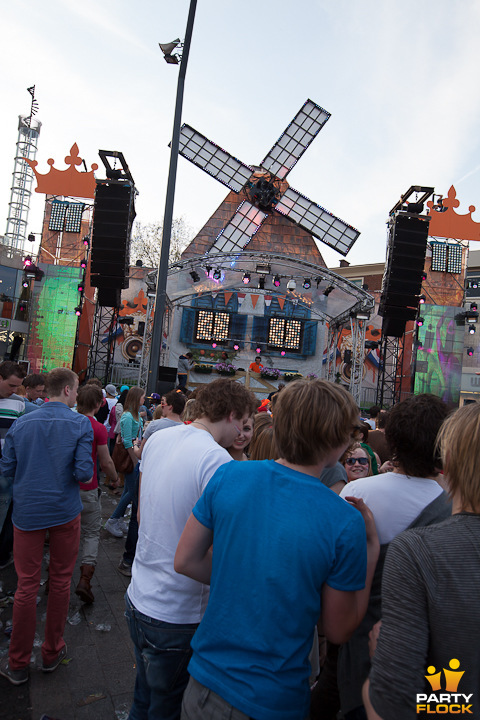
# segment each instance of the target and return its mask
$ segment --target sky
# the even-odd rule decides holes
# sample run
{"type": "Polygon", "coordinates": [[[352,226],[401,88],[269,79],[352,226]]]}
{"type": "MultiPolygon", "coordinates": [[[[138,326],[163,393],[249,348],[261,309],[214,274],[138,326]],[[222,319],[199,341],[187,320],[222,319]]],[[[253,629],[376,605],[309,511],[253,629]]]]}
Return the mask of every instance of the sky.
{"type": "MultiPolygon", "coordinates": [[[[390,210],[411,185],[433,186],[444,197],[452,184],[456,187],[460,214],[477,205],[473,218],[480,223],[480,42],[480,0],[418,0],[297,0],[293,3],[282,0],[198,0],[186,78],[182,119],[247,165],[258,165],[308,97],[331,113],[331,118],[288,176],[291,186],[362,232],[346,259],[352,264],[383,262],[386,248],[386,221],[390,210]]],[[[124,154],[139,193],[136,205],[137,219],[143,223],[163,220],[178,73],[178,67],[166,64],[157,45],[185,35],[190,0],[41,0],[17,0],[3,4],[0,13],[1,98],[0,140],[0,235],[5,231],[17,136],[18,114],[28,114],[31,99],[26,89],[35,84],[42,126],[38,146],[38,171],[47,173],[49,157],[60,170],[74,141],[87,165],[98,163],[97,177],[104,177],[98,150],[118,150],[124,154]]],[[[198,232],[225,197],[228,189],[183,158],[179,158],[174,213],[198,232]]],[[[41,231],[44,195],[32,194],[28,233],[41,231]]],[[[337,267],[342,256],[321,243],[319,247],[329,267],[337,267]]]]}

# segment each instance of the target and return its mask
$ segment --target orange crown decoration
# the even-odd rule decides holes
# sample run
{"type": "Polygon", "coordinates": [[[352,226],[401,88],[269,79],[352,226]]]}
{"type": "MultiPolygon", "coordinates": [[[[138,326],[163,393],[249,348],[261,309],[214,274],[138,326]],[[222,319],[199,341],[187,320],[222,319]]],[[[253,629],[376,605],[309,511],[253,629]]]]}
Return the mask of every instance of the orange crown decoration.
{"type": "Polygon", "coordinates": [[[41,174],[36,171],[37,161],[23,158],[33,171],[37,180],[37,185],[35,192],[39,193],[82,198],[94,198],[95,190],[95,180],[94,173],[98,168],[98,164],[91,164],[91,172],[80,172],[75,169],[75,166],[81,165],[83,161],[79,156],[78,146],[75,142],[70,150],[70,154],[65,159],[65,163],[70,166],[65,170],[58,170],[53,167],[55,161],[51,158],[46,161],[50,167],[49,173],[41,174]]]}
{"type": "Polygon", "coordinates": [[[463,240],[480,241],[480,223],[475,222],[471,216],[476,208],[472,204],[469,208],[469,213],[462,215],[457,214],[453,209],[459,207],[460,203],[456,198],[456,191],[453,185],[449,189],[447,198],[443,199],[443,207],[447,209],[442,212],[434,209],[434,201],[428,201],[427,205],[430,209],[430,215],[429,236],[434,237],[440,237],[463,240]]]}

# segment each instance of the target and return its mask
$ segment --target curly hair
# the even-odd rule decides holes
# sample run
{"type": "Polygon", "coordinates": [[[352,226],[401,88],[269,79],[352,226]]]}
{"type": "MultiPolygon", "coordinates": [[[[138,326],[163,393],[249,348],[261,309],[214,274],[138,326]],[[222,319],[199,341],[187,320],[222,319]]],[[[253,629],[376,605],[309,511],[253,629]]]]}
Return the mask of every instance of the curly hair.
{"type": "Polygon", "coordinates": [[[227,417],[233,412],[235,418],[241,418],[246,414],[250,415],[254,413],[258,402],[254,394],[236,381],[225,379],[217,379],[200,388],[196,398],[198,413],[197,417],[205,416],[212,422],[217,422],[227,417]]]}
{"type": "Polygon", "coordinates": [[[390,448],[392,460],[399,465],[402,471],[408,476],[426,477],[435,476],[438,472],[441,465],[440,457],[436,451],[436,438],[442,424],[449,412],[447,405],[436,396],[429,394],[420,394],[408,398],[395,405],[389,412],[385,429],[385,437],[390,448]]]}

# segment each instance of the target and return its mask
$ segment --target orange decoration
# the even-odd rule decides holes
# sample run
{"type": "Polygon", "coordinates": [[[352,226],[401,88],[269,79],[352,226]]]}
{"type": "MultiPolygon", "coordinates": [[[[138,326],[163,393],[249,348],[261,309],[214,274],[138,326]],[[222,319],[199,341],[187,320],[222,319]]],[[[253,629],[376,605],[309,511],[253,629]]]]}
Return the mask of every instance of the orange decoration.
{"type": "Polygon", "coordinates": [[[463,240],[480,241],[480,223],[475,222],[471,216],[476,209],[474,205],[469,206],[469,213],[462,215],[457,214],[453,209],[459,207],[460,203],[456,198],[456,190],[452,184],[448,192],[447,198],[443,198],[443,207],[447,209],[442,212],[434,209],[434,201],[428,201],[427,205],[430,209],[429,214],[431,218],[429,226],[429,236],[463,240]]]}
{"type": "Polygon", "coordinates": [[[50,167],[49,173],[41,174],[36,171],[37,161],[23,158],[34,173],[37,180],[37,186],[34,192],[62,196],[66,196],[82,198],[94,198],[95,192],[95,180],[94,173],[98,168],[98,164],[91,164],[91,172],[80,172],[75,169],[75,166],[81,165],[83,161],[78,155],[79,151],[76,143],[70,148],[70,155],[65,158],[65,163],[70,166],[65,170],[61,171],[53,167],[55,161],[50,158],[47,162],[50,167]]]}
{"type": "Polygon", "coordinates": [[[286,297],[277,297],[277,300],[279,304],[281,310],[283,310],[286,297]]]}
{"type": "Polygon", "coordinates": [[[258,300],[259,299],[259,295],[257,294],[253,295],[252,293],[250,296],[251,297],[252,307],[255,308],[258,300]]]}

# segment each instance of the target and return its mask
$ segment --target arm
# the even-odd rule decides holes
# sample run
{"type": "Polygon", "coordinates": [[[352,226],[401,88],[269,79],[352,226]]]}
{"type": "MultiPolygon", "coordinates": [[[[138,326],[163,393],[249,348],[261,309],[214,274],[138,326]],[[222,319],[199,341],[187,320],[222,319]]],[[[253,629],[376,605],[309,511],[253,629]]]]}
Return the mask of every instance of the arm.
{"type": "Polygon", "coordinates": [[[97,445],[97,455],[99,459],[101,468],[105,473],[107,477],[111,482],[116,483],[118,480],[118,476],[112,459],[108,450],[108,445],[97,445]]]}
{"type": "Polygon", "coordinates": [[[368,720],[383,720],[375,711],[371,703],[369,695],[369,687],[370,683],[368,678],[363,686],[362,695],[364,705],[368,720]]]}
{"type": "Polygon", "coordinates": [[[4,476],[10,478],[14,478],[17,464],[17,459],[13,439],[12,427],[8,432],[5,438],[0,461],[0,473],[4,476]]]}
{"type": "Polygon", "coordinates": [[[329,641],[336,644],[342,644],[348,640],[363,618],[367,610],[372,582],[380,548],[372,513],[361,499],[349,497],[348,501],[361,512],[365,522],[367,546],[367,567],[365,585],[364,589],[351,592],[337,590],[331,587],[327,583],[323,586],[322,595],[322,612],[321,616],[324,633],[329,641]]]}
{"type": "Polygon", "coordinates": [[[135,422],[130,413],[123,413],[121,420],[121,425],[120,430],[122,439],[124,446],[132,460],[135,466],[140,456],[140,449],[134,446],[133,444],[135,428],[135,422]]]}
{"type": "Polygon", "coordinates": [[[86,417],[82,417],[82,424],[80,429],[79,438],[75,449],[74,460],[74,474],[75,478],[78,482],[85,483],[91,482],[93,475],[92,446],[93,440],[93,431],[89,421],[86,417]]]}
{"type": "Polygon", "coordinates": [[[139,476],[138,495],[137,515],[137,522],[139,526],[140,524],[140,496],[141,486],[142,474],[140,471],[139,476]]]}
{"type": "Polygon", "coordinates": [[[210,580],[212,564],[212,552],[213,532],[197,520],[193,514],[191,514],[186,524],[180,539],[175,556],[174,563],[174,567],[176,572],[187,576],[204,584],[210,584],[210,580]]]}

